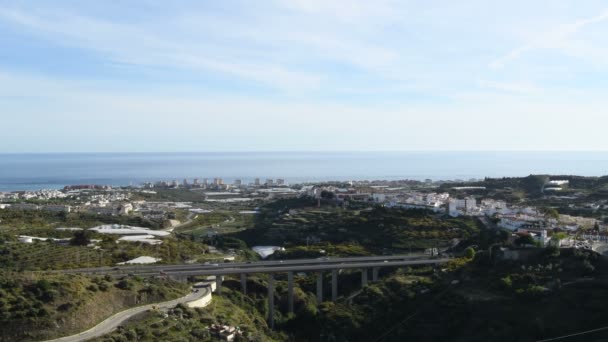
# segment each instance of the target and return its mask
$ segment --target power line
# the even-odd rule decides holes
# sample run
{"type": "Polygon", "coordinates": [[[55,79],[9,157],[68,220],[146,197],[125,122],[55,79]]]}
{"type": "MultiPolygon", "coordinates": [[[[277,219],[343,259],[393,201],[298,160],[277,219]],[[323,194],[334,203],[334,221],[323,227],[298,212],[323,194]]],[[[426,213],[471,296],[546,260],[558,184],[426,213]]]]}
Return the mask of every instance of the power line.
{"type": "Polygon", "coordinates": [[[543,342],[554,341],[571,337],[578,336],[595,332],[606,330],[608,330],[608,325],[607,326],[590,330],[575,333],[547,339],[539,340],[536,342],[543,342]]]}

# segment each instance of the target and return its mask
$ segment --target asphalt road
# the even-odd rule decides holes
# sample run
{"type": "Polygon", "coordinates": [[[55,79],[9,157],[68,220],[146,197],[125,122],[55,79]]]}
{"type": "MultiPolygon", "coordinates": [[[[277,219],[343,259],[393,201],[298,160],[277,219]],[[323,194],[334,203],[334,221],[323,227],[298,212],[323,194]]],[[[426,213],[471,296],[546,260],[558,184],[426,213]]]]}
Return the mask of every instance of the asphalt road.
{"type": "Polygon", "coordinates": [[[198,292],[193,292],[183,297],[171,301],[154,304],[151,304],[133,308],[120,312],[108,318],[94,327],[84,332],[74,335],[64,337],[44,342],[73,342],[84,341],[104,335],[111,332],[127,320],[133,317],[149,310],[155,307],[162,309],[168,309],[173,307],[180,303],[187,303],[199,299],[207,294],[210,289],[208,288],[200,288],[198,292]]]}
{"type": "Polygon", "coordinates": [[[162,271],[166,273],[172,272],[194,270],[217,270],[225,268],[253,269],[275,267],[282,267],[293,266],[346,264],[370,262],[430,260],[427,254],[412,254],[410,255],[370,256],[363,257],[331,258],[303,259],[274,261],[247,262],[206,264],[157,265],[132,266],[89,268],[59,271],[63,273],[107,274],[120,274],[124,275],[130,273],[138,274],[145,273],[154,272],[158,273],[162,271]]]}
{"type": "MultiPolygon", "coordinates": [[[[311,265],[290,265],[286,264],[282,265],[247,267],[234,267],[229,264],[225,264],[212,268],[196,268],[164,270],[163,272],[168,275],[184,276],[205,275],[224,275],[239,274],[262,273],[297,272],[323,271],[339,269],[361,269],[379,267],[398,267],[420,265],[428,265],[445,263],[453,259],[445,258],[443,259],[396,260],[390,260],[363,262],[337,263],[325,264],[320,263],[311,265]]],[[[153,270],[141,270],[137,271],[133,270],[132,274],[143,276],[151,276],[158,275],[160,272],[153,270]]]]}

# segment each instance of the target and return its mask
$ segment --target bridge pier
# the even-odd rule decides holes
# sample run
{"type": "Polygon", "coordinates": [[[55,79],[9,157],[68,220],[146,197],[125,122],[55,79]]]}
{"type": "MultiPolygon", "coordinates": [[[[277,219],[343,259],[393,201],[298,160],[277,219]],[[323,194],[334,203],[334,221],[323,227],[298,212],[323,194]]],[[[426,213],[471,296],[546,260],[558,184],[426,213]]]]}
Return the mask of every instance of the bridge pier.
{"type": "Polygon", "coordinates": [[[271,272],[268,275],[268,307],[269,311],[268,322],[271,329],[274,329],[274,276],[271,272]]]}
{"type": "Polygon", "coordinates": [[[362,287],[363,287],[367,286],[368,282],[368,271],[365,267],[363,270],[362,268],[362,279],[361,284],[362,282],[362,287]]]}
{"type": "Polygon", "coordinates": [[[378,267],[374,267],[373,269],[372,267],[372,280],[373,282],[377,282],[378,280],[378,275],[379,269],[378,267]]]}
{"type": "Polygon", "coordinates": [[[247,293],[247,275],[244,273],[243,272],[240,276],[241,286],[243,294],[246,295],[247,293]]]}
{"type": "Polygon", "coordinates": [[[216,293],[220,296],[222,291],[221,291],[223,276],[219,275],[216,275],[216,293]]]}
{"type": "Polygon", "coordinates": [[[317,305],[319,305],[322,303],[323,299],[323,273],[321,272],[317,272],[317,305]]]}
{"type": "Polygon", "coordinates": [[[293,271],[289,271],[288,274],[288,312],[293,314],[294,310],[294,287],[293,289],[294,283],[294,275],[293,271]]]}
{"type": "Polygon", "coordinates": [[[338,271],[340,270],[335,269],[333,270],[332,271],[332,300],[333,302],[337,301],[338,285],[338,271]]]}

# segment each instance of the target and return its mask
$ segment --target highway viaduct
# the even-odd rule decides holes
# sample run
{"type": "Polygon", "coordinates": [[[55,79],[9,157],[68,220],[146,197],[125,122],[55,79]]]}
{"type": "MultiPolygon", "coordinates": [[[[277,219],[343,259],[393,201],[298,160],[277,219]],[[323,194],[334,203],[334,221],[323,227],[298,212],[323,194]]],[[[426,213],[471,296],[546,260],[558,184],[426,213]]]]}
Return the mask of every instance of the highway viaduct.
{"type": "Polygon", "coordinates": [[[379,269],[389,267],[403,267],[421,265],[435,265],[448,262],[450,258],[433,258],[426,256],[394,255],[392,256],[383,256],[336,258],[302,259],[294,260],[205,264],[167,265],[139,266],[130,266],[110,268],[91,268],[63,271],[68,273],[101,274],[117,277],[128,275],[149,276],[165,275],[173,279],[185,279],[192,276],[215,276],[216,286],[216,293],[221,294],[223,277],[229,275],[239,275],[243,293],[247,294],[247,274],[263,273],[268,275],[268,297],[269,313],[268,322],[270,327],[274,328],[274,279],[276,273],[287,273],[288,285],[288,312],[294,312],[294,274],[302,272],[311,272],[316,273],[316,295],[318,305],[323,301],[323,272],[331,272],[331,300],[336,302],[338,295],[338,277],[340,270],[357,269],[361,271],[361,286],[367,286],[369,279],[369,273],[371,269],[371,282],[377,281],[379,269]]]}

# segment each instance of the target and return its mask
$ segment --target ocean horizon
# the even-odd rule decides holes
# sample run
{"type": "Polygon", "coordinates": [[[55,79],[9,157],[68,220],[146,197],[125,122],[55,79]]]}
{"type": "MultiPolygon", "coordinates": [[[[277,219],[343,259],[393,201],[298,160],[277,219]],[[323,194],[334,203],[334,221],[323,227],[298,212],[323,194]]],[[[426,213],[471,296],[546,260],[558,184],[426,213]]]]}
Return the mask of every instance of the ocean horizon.
{"type": "Polygon", "coordinates": [[[334,152],[163,152],[110,153],[20,153],[0,154],[0,191],[56,189],[75,184],[96,184],[116,186],[138,185],[149,182],[204,178],[220,177],[229,183],[238,178],[246,183],[251,182],[256,178],[282,178],[291,183],[330,181],[365,180],[431,179],[435,181],[492,177],[515,177],[536,174],[600,176],[608,174],[608,152],[598,151],[440,151],[334,152]]]}

